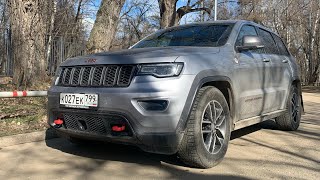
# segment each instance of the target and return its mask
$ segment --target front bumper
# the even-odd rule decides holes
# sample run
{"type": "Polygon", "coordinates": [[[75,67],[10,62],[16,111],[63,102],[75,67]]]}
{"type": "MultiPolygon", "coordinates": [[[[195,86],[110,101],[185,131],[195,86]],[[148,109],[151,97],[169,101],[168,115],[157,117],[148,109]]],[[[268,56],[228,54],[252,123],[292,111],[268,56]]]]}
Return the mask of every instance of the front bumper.
{"type": "MultiPolygon", "coordinates": [[[[56,129],[62,135],[88,139],[134,144],[146,151],[151,152],[167,154],[174,154],[177,150],[179,144],[183,136],[183,132],[179,130],[178,124],[181,119],[181,115],[185,106],[188,94],[194,78],[194,75],[182,75],[178,77],[166,78],[157,78],[150,76],[138,76],[133,79],[130,86],[125,88],[81,87],[70,87],[52,86],[48,93],[48,123],[52,126],[54,125],[53,121],[62,113],[66,113],[78,115],[103,117],[103,121],[109,121],[111,117],[120,117],[125,121],[130,129],[129,134],[124,136],[113,135],[109,133],[95,133],[83,131],[76,129],[64,128],[64,127],[56,129]],[[97,109],[83,110],[60,107],[59,100],[60,93],[94,93],[99,95],[99,104],[97,109]],[[166,99],[169,103],[165,110],[160,112],[154,111],[148,111],[144,109],[138,104],[138,100],[160,100],[166,99]]],[[[110,125],[105,124],[106,127],[110,125]]]]}

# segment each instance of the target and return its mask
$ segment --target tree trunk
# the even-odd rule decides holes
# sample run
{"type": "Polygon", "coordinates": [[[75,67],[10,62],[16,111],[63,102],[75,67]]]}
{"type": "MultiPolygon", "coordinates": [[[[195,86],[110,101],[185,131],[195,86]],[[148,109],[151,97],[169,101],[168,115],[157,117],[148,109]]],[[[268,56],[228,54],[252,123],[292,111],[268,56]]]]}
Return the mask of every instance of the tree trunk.
{"type": "Polygon", "coordinates": [[[14,83],[18,86],[23,86],[27,87],[31,85],[38,80],[43,80],[46,76],[45,42],[45,38],[46,28],[44,14],[47,1],[35,0],[12,0],[8,1],[10,9],[10,20],[12,31],[13,52],[14,56],[14,83]]]}
{"type": "Polygon", "coordinates": [[[95,22],[88,41],[87,48],[87,52],[90,53],[95,53],[103,51],[108,51],[111,47],[114,36],[115,36],[121,10],[124,4],[125,0],[102,0],[100,7],[97,13],[95,22]]]}
{"type": "Polygon", "coordinates": [[[176,4],[178,0],[158,0],[159,5],[160,9],[160,28],[162,29],[173,26],[176,24],[176,4]]]}
{"type": "Polygon", "coordinates": [[[310,16],[310,30],[312,30],[309,35],[310,37],[309,62],[309,80],[308,84],[310,84],[310,85],[316,82],[318,74],[318,64],[316,64],[317,61],[316,56],[314,59],[314,52],[315,46],[316,34],[318,31],[318,26],[320,19],[320,12],[319,8],[316,12],[316,14],[314,22],[314,26],[312,28],[311,26],[311,13],[310,16]],[[314,67],[315,66],[317,67],[314,67]]]}
{"type": "MultiPolygon", "coordinates": [[[[48,40],[46,48],[46,56],[47,62],[49,62],[51,53],[52,45],[52,37],[54,26],[55,19],[57,8],[57,0],[53,0],[53,12],[51,13],[50,20],[48,36],[48,40]]],[[[54,70],[56,69],[54,68],[48,68],[54,70]]],[[[48,73],[52,74],[55,72],[50,72],[48,73]]],[[[49,64],[52,66],[54,66],[54,64],[49,64]]]]}

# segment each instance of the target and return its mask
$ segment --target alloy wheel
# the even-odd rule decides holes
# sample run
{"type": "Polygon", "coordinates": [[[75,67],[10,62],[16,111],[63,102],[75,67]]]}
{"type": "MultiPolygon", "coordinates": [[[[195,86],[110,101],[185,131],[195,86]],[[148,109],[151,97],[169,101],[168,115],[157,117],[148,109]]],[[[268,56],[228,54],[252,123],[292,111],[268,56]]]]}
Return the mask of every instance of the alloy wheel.
{"type": "Polygon", "coordinates": [[[218,101],[214,100],[211,100],[206,106],[204,111],[202,115],[201,128],[202,139],[206,149],[210,154],[214,154],[218,153],[221,149],[225,141],[226,135],[226,116],[222,106],[221,105],[218,101]]]}

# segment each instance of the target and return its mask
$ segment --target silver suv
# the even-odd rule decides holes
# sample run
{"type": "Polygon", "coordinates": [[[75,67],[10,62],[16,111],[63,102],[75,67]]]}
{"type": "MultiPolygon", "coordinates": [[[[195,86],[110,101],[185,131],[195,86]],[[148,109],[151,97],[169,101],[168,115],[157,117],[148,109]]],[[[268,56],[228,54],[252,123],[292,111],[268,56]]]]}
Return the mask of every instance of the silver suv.
{"type": "Polygon", "coordinates": [[[48,93],[49,124],[60,134],[66,137],[72,142],[79,143],[85,140],[95,140],[129,144],[135,145],[148,152],[167,154],[177,154],[185,163],[195,167],[208,168],[212,167],[221,161],[226,153],[231,131],[274,118],[280,129],[287,130],[296,130],[299,126],[302,109],[302,100],[298,66],[279,36],[262,26],[248,21],[217,21],[213,22],[191,24],[174,27],[159,31],[145,38],[127,50],[94,54],[87,56],[71,58],[61,64],[58,70],[53,84],[48,93]]]}

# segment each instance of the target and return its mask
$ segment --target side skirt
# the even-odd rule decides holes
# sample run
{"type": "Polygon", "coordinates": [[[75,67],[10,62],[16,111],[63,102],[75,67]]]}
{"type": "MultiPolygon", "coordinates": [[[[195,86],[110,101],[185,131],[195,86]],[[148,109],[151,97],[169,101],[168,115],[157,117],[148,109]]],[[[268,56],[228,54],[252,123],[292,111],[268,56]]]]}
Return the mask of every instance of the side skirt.
{"type": "Polygon", "coordinates": [[[281,115],[284,113],[285,113],[286,109],[284,110],[280,110],[269,113],[263,114],[263,115],[250,118],[245,119],[238,121],[234,124],[234,129],[232,130],[237,130],[245,127],[259,123],[267,120],[272,119],[281,115]]]}

